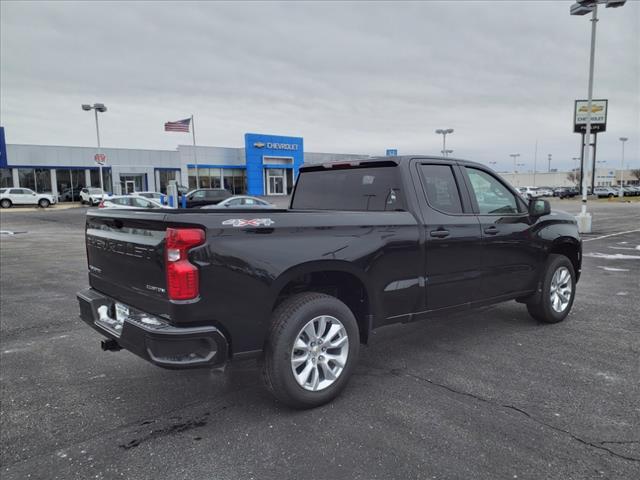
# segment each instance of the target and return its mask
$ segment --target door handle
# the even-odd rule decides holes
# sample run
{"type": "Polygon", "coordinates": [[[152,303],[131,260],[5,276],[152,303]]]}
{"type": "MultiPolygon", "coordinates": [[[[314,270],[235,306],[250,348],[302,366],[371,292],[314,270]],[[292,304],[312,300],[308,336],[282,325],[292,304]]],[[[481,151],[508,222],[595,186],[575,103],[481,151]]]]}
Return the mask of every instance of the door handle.
{"type": "Polygon", "coordinates": [[[430,236],[432,237],[439,238],[444,238],[449,236],[449,231],[442,229],[438,229],[440,230],[435,230],[430,232],[430,236]]]}
{"type": "Polygon", "coordinates": [[[496,226],[491,226],[484,229],[484,233],[491,235],[495,235],[495,234],[499,233],[499,231],[496,226]]]}

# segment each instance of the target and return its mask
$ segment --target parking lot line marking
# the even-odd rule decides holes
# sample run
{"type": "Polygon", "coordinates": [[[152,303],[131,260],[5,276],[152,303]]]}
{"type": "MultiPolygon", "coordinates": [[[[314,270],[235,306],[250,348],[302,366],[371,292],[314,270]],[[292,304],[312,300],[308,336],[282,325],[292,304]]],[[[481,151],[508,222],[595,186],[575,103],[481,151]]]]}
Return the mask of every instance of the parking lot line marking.
{"type": "Polygon", "coordinates": [[[605,235],[598,237],[590,238],[583,240],[583,242],[587,242],[606,238],[625,234],[632,233],[640,232],[640,228],[635,230],[627,231],[614,233],[612,234],[605,235]]]}

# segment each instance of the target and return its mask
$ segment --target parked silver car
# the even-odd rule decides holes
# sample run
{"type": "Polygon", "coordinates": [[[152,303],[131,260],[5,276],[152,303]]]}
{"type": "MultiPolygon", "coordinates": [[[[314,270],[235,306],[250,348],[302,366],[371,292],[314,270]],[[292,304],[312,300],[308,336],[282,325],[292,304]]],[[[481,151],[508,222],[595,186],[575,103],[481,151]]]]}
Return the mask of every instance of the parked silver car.
{"type": "Polygon", "coordinates": [[[248,196],[234,196],[217,203],[219,204],[206,205],[200,208],[207,209],[236,208],[260,209],[269,208],[277,208],[272,204],[265,200],[256,197],[248,196]]]}

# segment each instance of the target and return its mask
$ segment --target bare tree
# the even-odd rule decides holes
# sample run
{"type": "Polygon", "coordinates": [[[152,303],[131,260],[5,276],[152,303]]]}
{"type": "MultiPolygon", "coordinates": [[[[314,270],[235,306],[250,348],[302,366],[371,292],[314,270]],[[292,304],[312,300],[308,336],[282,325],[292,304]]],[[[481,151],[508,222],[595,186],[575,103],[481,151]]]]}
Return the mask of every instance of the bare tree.
{"type": "Polygon", "coordinates": [[[640,180],[640,169],[632,169],[631,171],[631,175],[635,177],[638,180],[640,180]]]}
{"type": "Polygon", "coordinates": [[[578,171],[573,170],[567,173],[567,180],[568,180],[576,185],[580,185],[580,175],[578,171]]]}

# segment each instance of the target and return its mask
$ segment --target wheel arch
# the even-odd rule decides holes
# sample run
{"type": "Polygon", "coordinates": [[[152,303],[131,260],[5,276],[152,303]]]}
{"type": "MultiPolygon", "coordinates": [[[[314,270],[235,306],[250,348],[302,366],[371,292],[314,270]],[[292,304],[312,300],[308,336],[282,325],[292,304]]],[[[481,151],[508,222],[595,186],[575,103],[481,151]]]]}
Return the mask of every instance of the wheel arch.
{"type": "Polygon", "coordinates": [[[315,291],[328,294],[337,298],[348,306],[356,318],[360,333],[360,339],[362,343],[367,343],[372,326],[374,317],[380,311],[372,288],[364,272],[360,270],[350,262],[337,260],[322,260],[309,262],[292,267],[281,274],[272,285],[273,297],[271,312],[285,299],[291,295],[305,291],[315,291]]]}
{"type": "Polygon", "coordinates": [[[550,254],[559,254],[569,258],[573,266],[576,277],[576,282],[580,279],[582,255],[581,240],[568,236],[563,236],[554,240],[550,246],[548,252],[550,254]]]}

